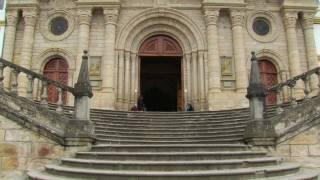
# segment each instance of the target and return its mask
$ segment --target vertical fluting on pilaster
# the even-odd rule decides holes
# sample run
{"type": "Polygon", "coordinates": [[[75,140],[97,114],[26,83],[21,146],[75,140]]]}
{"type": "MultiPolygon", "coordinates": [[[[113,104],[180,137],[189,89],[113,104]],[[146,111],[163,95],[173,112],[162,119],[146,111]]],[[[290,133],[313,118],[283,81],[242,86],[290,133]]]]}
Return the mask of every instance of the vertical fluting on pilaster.
{"type": "Polygon", "coordinates": [[[192,77],[191,62],[191,56],[190,54],[186,54],[185,57],[186,66],[187,72],[187,89],[186,87],[187,91],[187,103],[191,103],[192,99],[192,87],[191,89],[192,85],[192,77]]]}
{"type": "Polygon", "coordinates": [[[124,110],[128,110],[130,102],[130,88],[131,90],[130,77],[131,73],[130,69],[131,53],[128,51],[126,51],[125,54],[125,86],[124,84],[125,91],[124,106],[124,110]]]}
{"type": "Polygon", "coordinates": [[[125,74],[124,69],[125,64],[124,61],[124,52],[125,51],[121,50],[119,52],[119,57],[118,61],[119,59],[118,68],[118,94],[117,101],[119,105],[118,105],[119,107],[117,108],[121,108],[124,98],[124,72],[125,74]]]}
{"type": "Polygon", "coordinates": [[[137,66],[136,68],[137,62],[136,64],[137,58],[137,54],[135,53],[131,53],[131,78],[130,87],[131,85],[130,94],[130,104],[129,108],[130,107],[134,105],[136,101],[135,97],[136,89],[137,89],[136,84],[137,79],[136,78],[137,66]]]}
{"type": "Polygon", "coordinates": [[[205,20],[206,24],[207,34],[208,54],[208,67],[209,85],[208,83],[209,94],[216,92],[220,92],[221,90],[221,81],[220,64],[220,60],[218,42],[218,30],[217,23],[219,16],[219,9],[216,9],[212,10],[205,10],[204,13],[205,20]]]}
{"type": "Polygon", "coordinates": [[[241,91],[246,92],[246,88],[248,87],[248,81],[246,67],[245,49],[243,33],[244,19],[245,12],[242,10],[237,9],[237,10],[232,9],[230,14],[231,14],[232,27],[233,39],[233,51],[235,62],[236,83],[236,87],[238,91],[241,91]]]}
{"type": "MultiPolygon", "coordinates": [[[[8,61],[13,61],[13,56],[15,44],[16,34],[18,18],[18,12],[16,9],[12,10],[8,9],[6,15],[6,24],[5,31],[4,44],[2,58],[8,61]]],[[[11,72],[9,68],[5,68],[4,71],[4,88],[9,88],[10,80],[10,72],[11,72]]]]}
{"type": "Polygon", "coordinates": [[[198,56],[197,52],[192,52],[191,57],[192,76],[192,100],[195,108],[199,107],[198,106],[199,99],[198,92],[199,92],[198,89],[198,61],[197,56],[198,56]]]}
{"type": "Polygon", "coordinates": [[[79,8],[77,12],[78,18],[79,27],[78,38],[77,58],[76,61],[76,70],[74,76],[74,80],[78,79],[78,77],[81,65],[83,52],[85,50],[89,50],[90,30],[90,26],[92,17],[92,13],[91,8],[79,8]]]}
{"type": "Polygon", "coordinates": [[[200,107],[201,111],[205,110],[206,95],[205,92],[205,75],[204,68],[205,70],[204,65],[204,53],[203,51],[199,51],[198,54],[198,68],[199,76],[200,98],[200,107]]]}

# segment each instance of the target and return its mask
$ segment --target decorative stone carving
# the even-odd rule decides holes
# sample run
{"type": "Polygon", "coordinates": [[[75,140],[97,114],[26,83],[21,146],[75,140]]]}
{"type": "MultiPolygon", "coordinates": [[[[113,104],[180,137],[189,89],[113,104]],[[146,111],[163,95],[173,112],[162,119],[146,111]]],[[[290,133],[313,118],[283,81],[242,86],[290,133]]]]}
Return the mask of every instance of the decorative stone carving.
{"type": "Polygon", "coordinates": [[[238,26],[243,26],[244,24],[245,12],[243,10],[239,10],[239,9],[237,10],[231,10],[231,17],[232,25],[233,27],[238,26]]]}
{"type": "Polygon", "coordinates": [[[290,28],[295,28],[296,26],[296,24],[298,16],[297,12],[285,12],[283,16],[284,20],[285,26],[287,29],[290,28]]]}
{"type": "Polygon", "coordinates": [[[77,13],[78,15],[78,20],[80,25],[83,24],[90,25],[92,14],[91,9],[78,9],[77,13]]]}
{"type": "Polygon", "coordinates": [[[18,11],[15,9],[11,10],[7,10],[6,19],[6,26],[15,26],[17,25],[18,17],[18,11]]]}
{"type": "Polygon", "coordinates": [[[117,24],[119,11],[116,9],[104,9],[104,13],[105,23],[108,24],[117,24]]]}
{"type": "Polygon", "coordinates": [[[207,26],[212,25],[217,25],[217,23],[219,16],[219,9],[214,9],[216,10],[207,10],[204,12],[204,16],[205,20],[207,26]]]}
{"type": "Polygon", "coordinates": [[[304,29],[312,29],[314,26],[314,15],[315,15],[312,11],[311,13],[305,12],[307,13],[303,13],[303,19],[302,23],[303,22],[302,24],[304,29]]]}
{"type": "Polygon", "coordinates": [[[23,16],[25,24],[25,26],[35,26],[37,20],[37,16],[38,12],[36,8],[35,10],[34,8],[32,9],[24,9],[23,12],[23,16]]]}

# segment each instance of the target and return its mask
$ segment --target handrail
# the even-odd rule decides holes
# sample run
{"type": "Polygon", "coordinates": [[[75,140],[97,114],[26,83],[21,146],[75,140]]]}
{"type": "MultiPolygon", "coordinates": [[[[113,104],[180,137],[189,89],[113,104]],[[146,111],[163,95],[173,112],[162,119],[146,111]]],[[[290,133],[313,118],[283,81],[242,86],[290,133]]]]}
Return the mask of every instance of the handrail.
{"type": "Polygon", "coordinates": [[[13,69],[18,72],[22,72],[33,77],[34,78],[36,78],[42,81],[46,81],[48,84],[52,84],[60,88],[65,91],[67,91],[73,94],[74,94],[75,91],[74,88],[63,84],[57,81],[52,80],[48,78],[43,75],[36,73],[30,70],[23,67],[17,65],[1,58],[0,59],[0,63],[4,63],[2,64],[6,67],[7,66],[13,69]]]}
{"type": "Polygon", "coordinates": [[[314,74],[320,74],[320,67],[316,67],[318,68],[315,68],[306,72],[296,76],[284,82],[278,84],[269,88],[267,88],[267,92],[275,92],[284,87],[287,86],[289,87],[294,85],[298,80],[302,80],[307,77],[309,77],[314,74]]]}

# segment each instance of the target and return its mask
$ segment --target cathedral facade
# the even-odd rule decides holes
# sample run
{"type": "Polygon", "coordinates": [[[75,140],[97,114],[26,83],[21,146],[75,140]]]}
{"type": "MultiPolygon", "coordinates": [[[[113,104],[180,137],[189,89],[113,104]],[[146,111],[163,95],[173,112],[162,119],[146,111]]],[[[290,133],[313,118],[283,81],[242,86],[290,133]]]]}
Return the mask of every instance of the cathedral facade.
{"type": "MultiPolygon", "coordinates": [[[[3,58],[31,70],[71,86],[77,81],[84,49],[88,51],[90,78],[94,93],[90,106],[97,108],[120,110],[128,110],[137,103],[137,99],[143,97],[147,110],[156,111],[175,111],[184,110],[186,104],[191,103],[197,111],[214,110],[248,107],[248,101],[245,97],[249,79],[251,51],[255,51],[259,62],[263,82],[267,86],[271,86],[319,66],[315,43],[313,26],[317,3],[313,0],[147,0],[9,0],[7,4],[6,25],[3,58]]],[[[34,85],[34,99],[40,98],[41,83],[36,81],[34,85]]],[[[57,91],[49,87],[49,102],[57,101],[57,91]]],[[[25,78],[21,77],[19,91],[22,95],[26,91],[25,78]]],[[[72,105],[73,100],[71,95],[65,94],[65,104],[72,105]]],[[[276,103],[277,97],[271,94],[266,101],[270,104],[276,103]]],[[[5,81],[5,86],[10,88],[10,81],[5,81]]],[[[11,75],[7,70],[5,75],[11,75]]]]}

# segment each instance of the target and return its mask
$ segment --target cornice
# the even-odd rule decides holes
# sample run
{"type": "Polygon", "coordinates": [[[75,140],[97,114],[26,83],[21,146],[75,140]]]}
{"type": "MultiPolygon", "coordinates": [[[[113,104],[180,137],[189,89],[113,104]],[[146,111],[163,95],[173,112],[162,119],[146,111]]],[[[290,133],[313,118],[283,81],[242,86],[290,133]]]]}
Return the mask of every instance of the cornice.
{"type": "Polygon", "coordinates": [[[75,2],[78,7],[108,7],[113,7],[118,8],[122,5],[121,4],[120,0],[79,0],[75,2]]]}

